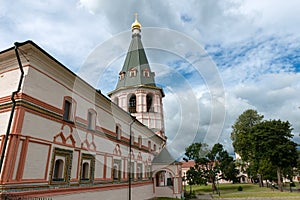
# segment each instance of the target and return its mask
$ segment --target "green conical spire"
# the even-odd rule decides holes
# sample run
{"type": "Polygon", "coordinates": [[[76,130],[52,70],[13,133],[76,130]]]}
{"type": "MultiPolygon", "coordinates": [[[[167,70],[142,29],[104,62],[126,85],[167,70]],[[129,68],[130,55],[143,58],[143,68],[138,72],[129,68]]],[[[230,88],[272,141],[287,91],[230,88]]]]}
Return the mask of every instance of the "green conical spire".
{"type": "Polygon", "coordinates": [[[135,86],[139,86],[143,85],[148,86],[155,86],[154,74],[151,70],[148,62],[146,54],[141,41],[140,29],[141,25],[138,22],[136,17],[136,19],[132,26],[132,38],[126,57],[124,64],[121,71],[119,75],[120,75],[116,90],[123,88],[135,86]],[[139,24],[139,26],[135,25],[139,24]]]}

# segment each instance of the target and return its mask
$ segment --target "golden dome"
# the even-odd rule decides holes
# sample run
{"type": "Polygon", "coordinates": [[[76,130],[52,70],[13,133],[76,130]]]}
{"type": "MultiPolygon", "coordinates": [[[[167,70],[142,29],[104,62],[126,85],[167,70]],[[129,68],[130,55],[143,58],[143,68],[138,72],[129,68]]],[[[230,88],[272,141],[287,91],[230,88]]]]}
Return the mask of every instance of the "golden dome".
{"type": "Polygon", "coordinates": [[[138,22],[137,17],[138,16],[136,12],[135,16],[135,20],[133,24],[132,25],[132,29],[140,29],[141,28],[141,24],[138,22]]]}

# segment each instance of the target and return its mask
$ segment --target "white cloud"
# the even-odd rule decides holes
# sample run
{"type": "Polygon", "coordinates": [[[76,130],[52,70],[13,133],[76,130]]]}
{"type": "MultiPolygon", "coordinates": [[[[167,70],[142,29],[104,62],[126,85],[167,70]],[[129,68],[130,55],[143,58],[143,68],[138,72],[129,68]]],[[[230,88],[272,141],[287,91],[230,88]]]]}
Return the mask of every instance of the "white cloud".
{"type": "Polygon", "coordinates": [[[189,141],[194,139],[210,141],[217,138],[230,149],[230,127],[238,116],[248,108],[256,109],[268,118],[278,118],[289,121],[293,124],[295,133],[300,131],[298,102],[300,53],[299,22],[300,1],[294,0],[283,1],[277,0],[226,0],[222,1],[216,0],[205,1],[193,0],[188,2],[148,0],[132,1],[79,0],[65,1],[7,1],[0,0],[0,49],[11,47],[15,41],[23,41],[31,39],[60,61],[105,93],[114,89],[119,71],[130,42],[130,26],[133,21],[135,12],[139,12],[139,19],[142,25],[142,39],[152,68],[160,85],[165,87],[167,95],[164,100],[167,131],[174,154],[180,152],[189,144],[181,142],[183,137],[189,141]],[[203,45],[213,60],[206,56],[203,45]],[[214,133],[220,129],[221,133],[214,133]],[[192,99],[184,99],[188,96],[192,99]]]}

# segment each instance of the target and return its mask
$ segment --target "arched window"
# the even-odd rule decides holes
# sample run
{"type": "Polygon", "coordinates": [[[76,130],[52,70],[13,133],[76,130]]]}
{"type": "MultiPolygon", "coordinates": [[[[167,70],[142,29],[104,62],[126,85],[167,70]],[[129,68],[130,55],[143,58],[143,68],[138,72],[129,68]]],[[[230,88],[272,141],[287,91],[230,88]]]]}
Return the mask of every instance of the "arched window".
{"type": "Polygon", "coordinates": [[[137,73],[136,74],[137,70],[132,68],[131,70],[130,68],[130,77],[135,77],[137,73]]]}
{"type": "Polygon", "coordinates": [[[96,111],[92,109],[89,109],[88,112],[87,120],[88,122],[88,127],[87,125],[88,130],[95,130],[96,126],[96,111]]]}
{"type": "Polygon", "coordinates": [[[150,77],[150,74],[149,69],[144,69],[143,72],[144,77],[150,77]]]}
{"type": "Polygon", "coordinates": [[[125,76],[125,72],[120,72],[119,75],[119,80],[123,80],[125,76]]]}
{"type": "Polygon", "coordinates": [[[130,136],[131,140],[131,145],[134,145],[134,139],[135,141],[134,132],[131,132],[130,136]]]}
{"type": "Polygon", "coordinates": [[[64,98],[63,113],[63,120],[68,121],[72,121],[70,122],[74,121],[76,102],[70,97],[66,97],[64,98]]]}
{"type": "Polygon", "coordinates": [[[153,96],[151,94],[147,94],[146,98],[147,112],[154,112],[153,105],[152,107],[153,101],[153,96]]]}
{"type": "Polygon", "coordinates": [[[89,180],[89,163],[88,162],[84,162],[82,165],[82,172],[81,179],[84,180],[89,180]]]}
{"type": "Polygon", "coordinates": [[[60,181],[58,180],[63,180],[64,178],[63,174],[64,170],[64,161],[61,159],[57,159],[55,162],[54,170],[53,175],[53,180],[60,181]]]}
{"type": "Polygon", "coordinates": [[[116,165],[114,165],[113,170],[113,179],[115,180],[119,180],[118,166],[116,165]]]}
{"type": "Polygon", "coordinates": [[[140,136],[138,136],[138,145],[140,149],[142,146],[142,137],[140,136]]]}
{"type": "Polygon", "coordinates": [[[129,110],[127,110],[131,113],[136,113],[136,95],[132,94],[129,99],[129,110]]]}
{"type": "Polygon", "coordinates": [[[142,180],[143,176],[143,172],[142,165],[141,163],[138,163],[137,170],[137,176],[138,180],[142,180]]]}
{"type": "Polygon", "coordinates": [[[117,140],[121,140],[121,128],[119,124],[117,124],[116,127],[117,140]]]}
{"type": "Polygon", "coordinates": [[[151,150],[151,141],[148,141],[148,148],[150,152],[151,150]]]}
{"type": "Polygon", "coordinates": [[[154,144],[153,147],[153,151],[156,151],[156,144],[154,144]]]}

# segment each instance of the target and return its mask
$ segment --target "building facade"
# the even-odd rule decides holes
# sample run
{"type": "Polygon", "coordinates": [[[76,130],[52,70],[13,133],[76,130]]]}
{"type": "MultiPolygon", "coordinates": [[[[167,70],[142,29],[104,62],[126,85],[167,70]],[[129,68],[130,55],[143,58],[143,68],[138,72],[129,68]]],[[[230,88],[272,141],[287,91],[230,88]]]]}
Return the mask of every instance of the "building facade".
{"type": "MultiPolygon", "coordinates": [[[[156,196],[155,184],[157,175],[168,166],[161,168],[154,166],[153,161],[166,146],[166,139],[164,129],[162,99],[164,95],[162,89],[155,86],[154,74],[148,65],[137,65],[134,69],[123,67],[124,76],[132,76],[131,71],[142,77],[149,83],[136,81],[131,85],[122,84],[123,79],[119,79],[116,89],[109,94],[114,103],[67,68],[32,41],[27,41],[23,43],[17,43],[13,47],[0,52],[0,104],[1,170],[0,178],[1,194],[9,194],[30,197],[51,197],[55,199],[97,199],[100,195],[102,199],[149,199],[156,196]]],[[[180,165],[172,162],[174,172],[168,175],[172,183],[171,191],[167,191],[163,196],[180,197],[181,193],[180,182],[180,165]]],[[[138,36],[137,43],[141,44],[139,33],[141,27],[137,20],[132,26],[132,32],[138,36]]],[[[129,65],[126,58],[124,66],[129,66],[134,62],[129,65]]]]}

